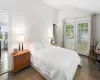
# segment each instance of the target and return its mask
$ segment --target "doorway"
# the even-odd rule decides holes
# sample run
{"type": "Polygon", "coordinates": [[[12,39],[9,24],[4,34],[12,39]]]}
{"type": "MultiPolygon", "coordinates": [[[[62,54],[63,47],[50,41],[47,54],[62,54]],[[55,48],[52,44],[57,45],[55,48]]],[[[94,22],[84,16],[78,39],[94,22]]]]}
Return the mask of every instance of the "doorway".
{"type": "Polygon", "coordinates": [[[79,54],[80,53],[84,55],[87,55],[89,53],[90,47],[90,22],[88,21],[83,21],[85,22],[81,22],[77,23],[76,32],[77,32],[76,37],[76,50],[79,54]]]}
{"type": "Polygon", "coordinates": [[[8,71],[8,15],[2,12],[0,12],[0,75],[1,75],[8,71]]]}
{"type": "Polygon", "coordinates": [[[65,29],[66,30],[65,33],[65,48],[71,49],[75,50],[75,34],[74,36],[75,28],[75,23],[67,23],[65,29]]]}
{"type": "Polygon", "coordinates": [[[53,35],[55,43],[57,44],[57,28],[56,24],[53,24],[53,35]]]}
{"type": "Polygon", "coordinates": [[[88,55],[89,54],[90,42],[90,21],[80,21],[82,22],[78,21],[80,22],[76,21],[78,22],[67,22],[65,25],[65,30],[64,28],[65,32],[65,39],[64,37],[65,41],[64,39],[65,47],[66,48],[74,50],[80,54],[84,55],[88,55]]]}

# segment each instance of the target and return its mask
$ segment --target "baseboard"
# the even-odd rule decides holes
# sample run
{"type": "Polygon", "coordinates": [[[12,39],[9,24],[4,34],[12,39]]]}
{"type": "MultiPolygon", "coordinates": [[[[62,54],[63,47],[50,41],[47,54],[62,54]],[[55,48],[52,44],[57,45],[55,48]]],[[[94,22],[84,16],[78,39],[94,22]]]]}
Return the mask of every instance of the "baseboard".
{"type": "Polygon", "coordinates": [[[88,57],[90,56],[87,55],[79,54],[79,53],[77,53],[81,56],[88,57]]]}
{"type": "Polygon", "coordinates": [[[7,72],[1,73],[0,76],[1,76],[9,72],[8,70],[7,72]]]}

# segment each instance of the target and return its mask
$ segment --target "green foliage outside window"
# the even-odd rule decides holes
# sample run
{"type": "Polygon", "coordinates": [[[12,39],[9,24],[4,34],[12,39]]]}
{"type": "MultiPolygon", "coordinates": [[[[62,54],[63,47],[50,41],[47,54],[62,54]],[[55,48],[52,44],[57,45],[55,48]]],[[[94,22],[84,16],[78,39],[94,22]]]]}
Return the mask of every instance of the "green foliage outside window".
{"type": "Polygon", "coordinates": [[[66,25],[66,33],[67,37],[75,38],[74,37],[74,26],[70,24],[68,25],[66,25]]]}
{"type": "Polygon", "coordinates": [[[2,39],[2,33],[0,33],[0,39],[2,39]]]}
{"type": "Polygon", "coordinates": [[[6,41],[8,38],[8,33],[6,31],[5,36],[6,41]]]}
{"type": "MultiPolygon", "coordinates": [[[[66,27],[66,33],[67,37],[74,38],[74,26],[71,24],[67,24],[66,27]]],[[[79,30],[80,35],[81,34],[85,32],[88,32],[88,23],[82,23],[78,24],[79,29],[78,27],[79,30]]]]}
{"type": "Polygon", "coordinates": [[[83,33],[84,32],[88,32],[88,23],[80,23],[79,26],[79,32],[83,33]]]}

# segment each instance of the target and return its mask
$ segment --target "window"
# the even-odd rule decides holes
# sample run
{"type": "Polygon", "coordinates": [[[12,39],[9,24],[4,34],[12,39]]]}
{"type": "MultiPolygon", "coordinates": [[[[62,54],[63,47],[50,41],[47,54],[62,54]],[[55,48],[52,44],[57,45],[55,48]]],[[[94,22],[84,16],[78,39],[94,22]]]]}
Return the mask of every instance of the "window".
{"type": "Polygon", "coordinates": [[[72,24],[68,24],[67,26],[66,24],[66,33],[67,37],[74,38],[74,26],[72,24]]]}
{"type": "Polygon", "coordinates": [[[2,39],[2,33],[0,31],[0,39],[2,39]]]}
{"type": "Polygon", "coordinates": [[[5,40],[9,39],[8,38],[8,32],[5,32],[5,40]]]}
{"type": "Polygon", "coordinates": [[[88,32],[88,23],[80,23],[78,24],[79,28],[78,26],[79,30],[79,41],[83,42],[84,40],[85,42],[85,38],[87,38],[87,35],[86,35],[88,32]]]}

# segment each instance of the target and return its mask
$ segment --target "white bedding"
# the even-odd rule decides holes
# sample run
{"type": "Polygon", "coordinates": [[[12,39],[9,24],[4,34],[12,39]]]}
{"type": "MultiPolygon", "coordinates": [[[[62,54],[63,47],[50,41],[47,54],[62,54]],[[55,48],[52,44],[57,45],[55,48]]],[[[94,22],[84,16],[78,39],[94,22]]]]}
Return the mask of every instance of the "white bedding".
{"type": "Polygon", "coordinates": [[[77,69],[77,66],[80,65],[81,60],[77,53],[76,52],[71,50],[58,47],[53,46],[49,46],[49,47],[38,50],[33,53],[32,54],[32,62],[35,67],[39,68],[42,73],[42,74],[46,75],[52,80],[73,80],[73,78],[77,69]]]}

